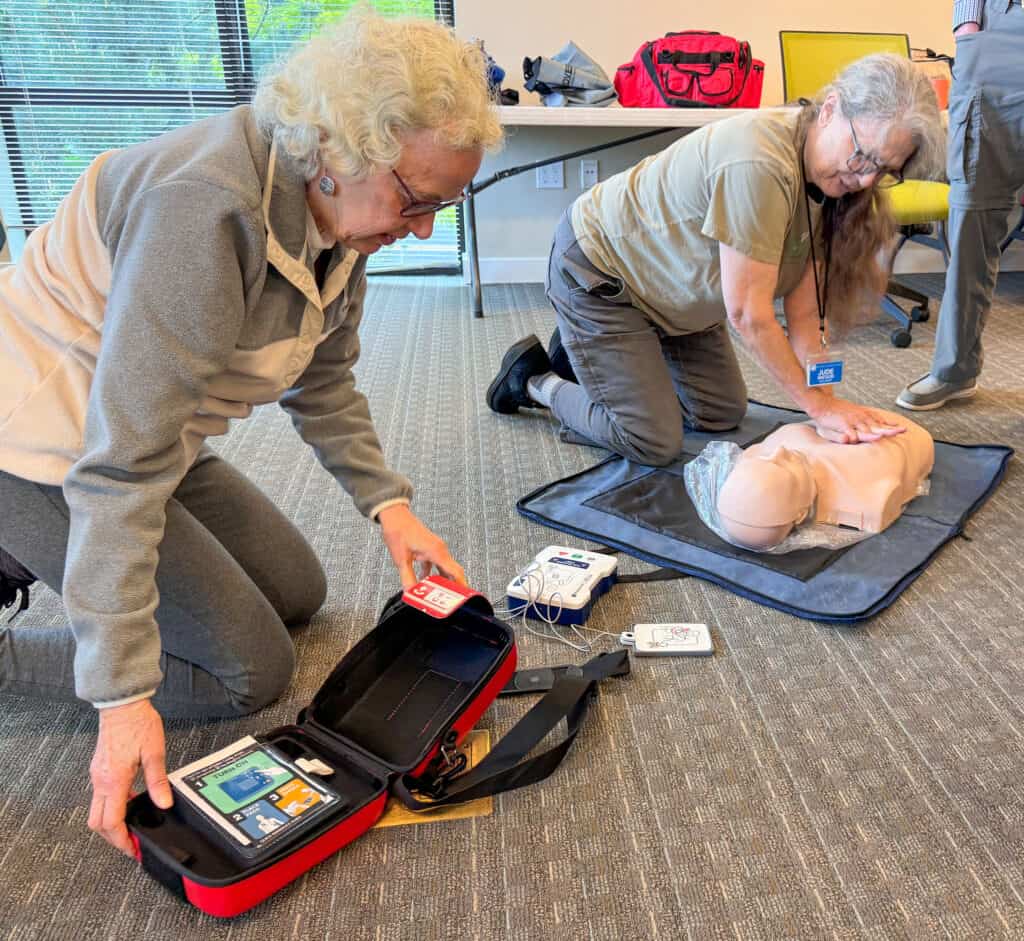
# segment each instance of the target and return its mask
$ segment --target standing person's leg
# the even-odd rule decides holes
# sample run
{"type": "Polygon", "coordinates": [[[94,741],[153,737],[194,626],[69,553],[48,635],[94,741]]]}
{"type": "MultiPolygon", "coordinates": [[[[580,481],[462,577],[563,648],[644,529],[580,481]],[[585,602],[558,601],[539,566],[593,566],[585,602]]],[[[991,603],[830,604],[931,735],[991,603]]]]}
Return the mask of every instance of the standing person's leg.
{"type": "Polygon", "coordinates": [[[714,432],[729,430],[738,426],[747,411],[747,390],[738,359],[725,322],[699,333],[663,338],[662,347],[683,410],[685,429],[714,432]]]}
{"type": "Polygon", "coordinates": [[[1024,11],[1016,5],[1005,14],[990,21],[982,31],[958,39],[954,81],[950,99],[950,130],[948,160],[950,195],[948,230],[951,253],[936,333],[936,344],[930,373],[909,385],[898,397],[897,404],[910,410],[932,410],[951,400],[973,396],[983,363],[982,335],[990,309],[999,268],[1000,248],[1016,191],[1024,182],[1024,71],[1020,66],[1020,44],[1024,39],[1024,11]]]}
{"type": "MultiPolygon", "coordinates": [[[[156,615],[161,634],[163,679],[153,702],[167,716],[207,716],[245,714],[273,700],[287,687],[294,665],[294,650],[280,612],[298,618],[310,614],[322,597],[323,574],[307,545],[264,495],[218,459],[201,461],[189,472],[169,506],[157,575],[160,603],[156,615]],[[250,532],[248,549],[239,553],[263,584],[259,586],[226,547],[178,498],[179,494],[207,515],[215,529],[220,516],[221,534],[250,532]]],[[[0,526],[0,544],[55,591],[61,591],[68,530],[68,510],[59,487],[47,487],[0,473],[0,505],[5,509],[0,526]]],[[[50,700],[74,701],[74,639],[69,627],[47,628],[32,625],[24,614],[0,631],[0,691],[50,700]]]]}
{"type": "Polygon", "coordinates": [[[956,202],[952,189],[948,223],[950,260],[936,333],[936,343],[930,375],[940,382],[954,387],[952,397],[964,397],[963,392],[973,392],[983,364],[982,335],[987,321],[999,269],[999,244],[1005,233],[1010,206],[997,210],[968,208],[956,202]]]}

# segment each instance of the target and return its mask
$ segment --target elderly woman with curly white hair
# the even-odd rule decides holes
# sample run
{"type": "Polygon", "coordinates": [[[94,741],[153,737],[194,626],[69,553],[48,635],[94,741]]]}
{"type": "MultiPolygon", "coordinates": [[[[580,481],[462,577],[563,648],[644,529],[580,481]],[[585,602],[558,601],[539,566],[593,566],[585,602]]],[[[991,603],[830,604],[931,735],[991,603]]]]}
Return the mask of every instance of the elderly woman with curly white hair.
{"type": "Polygon", "coordinates": [[[275,699],[288,684],[295,663],[289,628],[309,619],[326,598],[325,573],[304,537],[252,483],[203,444],[260,403],[280,401],[304,439],[366,517],[375,520],[405,587],[432,568],[461,581],[464,573],[443,544],[410,510],[411,483],[386,465],[365,398],[354,387],[368,254],[409,235],[429,237],[436,211],[460,201],[486,150],[500,143],[501,130],[489,97],[481,52],[436,23],[359,14],[303,46],[262,81],[253,103],[95,159],[49,222],[32,233],[18,265],[0,275],[0,548],[0,596],[35,576],[62,595],[69,624],[55,629],[17,622],[0,630],[0,692],[56,700],[82,699],[100,709],[89,826],[126,853],[133,849],[124,822],[125,803],[139,767],[155,803],[169,807],[161,716],[222,716],[248,713],[275,699]]]}

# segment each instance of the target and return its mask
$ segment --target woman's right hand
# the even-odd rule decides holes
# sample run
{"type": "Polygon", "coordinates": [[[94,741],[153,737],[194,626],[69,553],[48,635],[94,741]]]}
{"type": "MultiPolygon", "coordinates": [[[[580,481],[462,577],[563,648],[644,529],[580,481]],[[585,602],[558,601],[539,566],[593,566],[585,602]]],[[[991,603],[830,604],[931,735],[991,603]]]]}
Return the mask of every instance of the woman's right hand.
{"type": "Polygon", "coordinates": [[[126,807],[137,771],[142,766],[146,786],[153,803],[164,809],[171,807],[173,799],[166,773],[164,732],[161,718],[148,698],[123,705],[99,709],[99,735],[90,768],[93,794],[87,825],[115,847],[130,856],[134,856],[134,847],[125,823],[126,807]]]}
{"type": "Polygon", "coordinates": [[[878,410],[864,406],[833,396],[823,396],[823,403],[813,411],[809,412],[820,436],[834,442],[848,444],[876,441],[882,438],[899,434],[906,430],[905,426],[894,421],[886,414],[878,410]]]}

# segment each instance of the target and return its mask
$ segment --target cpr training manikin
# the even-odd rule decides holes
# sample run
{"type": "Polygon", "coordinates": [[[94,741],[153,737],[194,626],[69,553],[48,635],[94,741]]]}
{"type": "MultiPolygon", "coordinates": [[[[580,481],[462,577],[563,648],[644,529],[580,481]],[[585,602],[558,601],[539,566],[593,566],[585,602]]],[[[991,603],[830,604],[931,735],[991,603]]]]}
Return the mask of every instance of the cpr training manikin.
{"type": "Polygon", "coordinates": [[[908,503],[922,492],[935,458],[932,436],[919,425],[888,412],[889,416],[907,429],[904,433],[874,441],[855,444],[836,444],[819,436],[812,423],[786,424],[742,452],[719,491],[717,504],[720,526],[728,540],[737,546],[762,551],[778,546],[794,528],[806,522],[829,524],[870,533],[882,532],[898,518],[908,503]]]}

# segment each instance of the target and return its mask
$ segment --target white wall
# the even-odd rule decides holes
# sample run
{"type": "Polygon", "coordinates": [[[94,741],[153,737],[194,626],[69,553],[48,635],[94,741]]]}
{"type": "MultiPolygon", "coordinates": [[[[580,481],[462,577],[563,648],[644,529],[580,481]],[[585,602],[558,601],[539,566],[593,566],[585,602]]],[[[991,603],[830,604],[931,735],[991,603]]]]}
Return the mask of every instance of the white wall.
{"type": "MultiPolygon", "coordinates": [[[[571,38],[600,63],[611,78],[617,66],[630,60],[640,45],[669,31],[691,29],[716,30],[750,42],[754,55],[767,63],[763,104],[779,104],[782,99],[782,90],[778,31],[785,29],[831,30],[908,33],[912,46],[928,47],[952,53],[953,44],[950,29],[952,0],[859,0],[853,3],[836,3],[819,0],[778,0],[774,2],[684,3],[673,0],[521,0],[512,6],[489,0],[459,0],[455,5],[458,31],[462,36],[480,38],[509,75],[508,85],[522,89],[521,63],[525,56],[553,55],[571,38]]],[[[536,95],[526,94],[525,102],[540,103],[536,95]]]]}
{"type": "MultiPolygon", "coordinates": [[[[909,33],[911,45],[952,52],[951,3],[935,0],[861,0],[857,3],[824,3],[819,0],[782,0],[765,3],[719,3],[710,14],[706,5],[665,0],[588,0],[521,0],[512,6],[490,0],[459,0],[456,4],[457,29],[462,36],[483,39],[489,51],[508,74],[505,86],[519,88],[522,104],[540,104],[539,97],[522,89],[522,58],[555,54],[570,38],[595,58],[612,78],[616,67],[630,59],[643,42],[677,29],[713,29],[750,41],[754,55],[767,63],[762,105],[780,104],[782,91],[778,32],[782,29],[804,29],[909,33]]],[[[541,281],[552,231],[561,213],[581,193],[578,159],[565,164],[565,190],[536,190],[533,172],[500,182],[477,198],[477,224],[483,281],[541,281]]],[[[496,171],[631,134],[630,130],[590,130],[510,128],[505,150],[485,160],[479,179],[496,171]]],[[[597,153],[601,180],[674,141],[678,134],[670,133],[645,142],[597,153]]],[[[942,270],[939,254],[921,246],[911,246],[897,269],[942,270]]]]}

